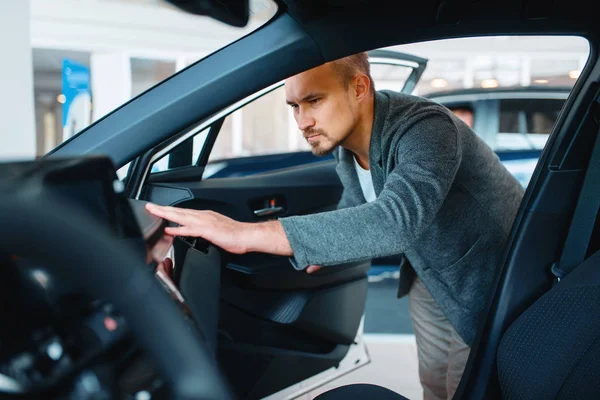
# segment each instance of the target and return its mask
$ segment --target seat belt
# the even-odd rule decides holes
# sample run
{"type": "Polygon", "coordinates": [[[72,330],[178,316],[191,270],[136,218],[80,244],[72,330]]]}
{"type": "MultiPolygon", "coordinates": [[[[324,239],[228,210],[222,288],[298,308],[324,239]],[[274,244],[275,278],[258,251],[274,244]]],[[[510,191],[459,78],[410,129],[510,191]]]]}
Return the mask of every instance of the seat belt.
{"type": "MultiPolygon", "coordinates": [[[[560,259],[558,263],[553,263],[551,270],[554,275],[559,281],[584,261],[600,206],[600,127],[596,135],[592,152],[585,177],[582,186],[560,259]]],[[[599,106],[598,98],[594,103],[595,108],[599,106]]],[[[594,113],[595,109],[589,112],[594,113]]]]}

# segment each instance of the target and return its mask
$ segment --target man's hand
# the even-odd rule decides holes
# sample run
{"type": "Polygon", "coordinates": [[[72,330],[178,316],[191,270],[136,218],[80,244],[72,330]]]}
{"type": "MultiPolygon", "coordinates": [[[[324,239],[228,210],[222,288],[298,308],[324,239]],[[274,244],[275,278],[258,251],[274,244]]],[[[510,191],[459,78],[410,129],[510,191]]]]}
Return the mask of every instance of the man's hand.
{"type": "Polygon", "coordinates": [[[309,265],[311,266],[307,267],[306,272],[309,274],[311,274],[321,269],[322,267],[323,266],[315,265],[309,265]]]}
{"type": "Polygon", "coordinates": [[[156,268],[156,273],[161,273],[165,276],[172,280],[173,278],[173,267],[174,269],[173,263],[171,259],[167,257],[163,261],[159,262],[156,268]]]}
{"type": "Polygon", "coordinates": [[[159,262],[156,268],[155,273],[157,277],[167,292],[182,306],[184,311],[188,316],[192,314],[185,302],[185,300],[173,280],[173,263],[171,259],[167,257],[163,261],[159,262]]]}
{"type": "Polygon", "coordinates": [[[154,215],[179,224],[179,227],[165,227],[165,233],[169,235],[180,236],[200,237],[223,249],[228,252],[235,254],[242,254],[253,251],[292,257],[293,253],[280,221],[271,221],[260,223],[242,223],[212,211],[203,211],[161,206],[149,203],[146,207],[148,211],[154,215]]]}
{"type": "Polygon", "coordinates": [[[164,233],[175,236],[201,237],[231,253],[238,254],[242,254],[248,251],[245,242],[245,233],[247,230],[247,224],[235,221],[220,214],[210,211],[203,211],[171,207],[160,206],[152,204],[147,204],[146,209],[154,215],[176,223],[180,225],[179,227],[166,227],[164,233]]]}

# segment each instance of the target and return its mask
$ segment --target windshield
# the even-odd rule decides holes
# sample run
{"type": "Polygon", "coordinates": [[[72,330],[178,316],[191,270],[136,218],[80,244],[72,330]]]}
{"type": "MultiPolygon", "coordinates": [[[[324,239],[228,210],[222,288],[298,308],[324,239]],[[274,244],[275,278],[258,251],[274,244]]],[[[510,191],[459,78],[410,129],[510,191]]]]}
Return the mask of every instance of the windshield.
{"type": "Polygon", "coordinates": [[[250,20],[245,28],[236,28],[209,18],[184,13],[162,0],[89,0],[84,2],[59,2],[51,5],[46,2],[31,2],[29,15],[31,62],[33,73],[32,91],[35,120],[35,156],[43,155],[121,105],[177,72],[260,27],[275,15],[277,7],[273,0],[250,0],[250,20]]]}

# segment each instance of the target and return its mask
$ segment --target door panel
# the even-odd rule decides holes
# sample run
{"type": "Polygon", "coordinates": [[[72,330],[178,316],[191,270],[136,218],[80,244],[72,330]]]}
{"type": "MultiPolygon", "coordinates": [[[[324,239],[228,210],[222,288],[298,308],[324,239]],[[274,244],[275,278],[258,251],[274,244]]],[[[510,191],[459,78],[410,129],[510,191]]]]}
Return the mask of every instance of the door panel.
{"type": "Polygon", "coordinates": [[[320,339],[324,339],[333,344],[341,344],[350,345],[354,340],[358,326],[364,310],[364,306],[361,302],[362,295],[366,295],[367,285],[366,279],[357,279],[314,290],[299,290],[277,291],[256,290],[240,288],[229,280],[225,279],[221,289],[221,300],[256,317],[290,327],[298,328],[306,334],[311,334],[320,339]]]}
{"type": "MultiPolygon", "coordinates": [[[[262,174],[258,174],[245,177],[214,179],[201,181],[201,172],[195,180],[188,176],[189,182],[177,182],[169,185],[169,172],[162,173],[159,181],[153,180],[146,190],[145,199],[154,202],[169,198],[165,193],[171,187],[183,195],[191,194],[191,199],[185,200],[185,206],[196,209],[208,209],[219,212],[239,221],[250,222],[257,222],[279,217],[325,211],[334,209],[341,195],[342,187],[336,172],[334,161],[326,161],[262,174]],[[280,200],[283,208],[281,212],[262,217],[255,215],[254,211],[263,205],[262,200],[268,201],[274,198],[280,200]]],[[[172,204],[178,203],[176,199],[172,204]]]]}
{"type": "MultiPolygon", "coordinates": [[[[311,275],[295,270],[287,257],[251,253],[243,255],[224,254],[225,264],[221,276],[217,354],[220,363],[240,398],[252,399],[265,397],[326,371],[331,371],[331,378],[345,373],[366,361],[345,368],[336,368],[351,348],[358,346],[354,341],[363,316],[367,293],[369,261],[325,268],[311,275]]],[[[191,168],[185,172],[188,181],[182,181],[180,170],[166,171],[153,177],[143,194],[146,200],[189,208],[213,210],[240,221],[259,222],[278,217],[313,213],[335,209],[343,188],[336,173],[334,161],[322,161],[272,172],[233,178],[218,178],[201,181],[202,169],[197,167],[195,180],[191,168]]],[[[179,260],[185,259],[181,245],[176,248],[175,263],[176,278],[195,275],[181,272],[179,260]]],[[[205,245],[204,241],[185,238],[189,245],[201,250],[205,245]]],[[[180,282],[180,286],[194,288],[194,282],[180,282]]],[[[202,265],[186,265],[185,268],[202,268],[202,265]]]]}
{"type": "Polygon", "coordinates": [[[278,289],[282,290],[313,289],[338,283],[354,280],[368,273],[369,263],[360,262],[328,267],[311,274],[299,274],[294,269],[286,267],[290,260],[284,257],[253,253],[242,255],[232,255],[227,266],[232,278],[239,287],[254,289],[278,289]],[[286,268],[281,268],[282,263],[286,268]]]}

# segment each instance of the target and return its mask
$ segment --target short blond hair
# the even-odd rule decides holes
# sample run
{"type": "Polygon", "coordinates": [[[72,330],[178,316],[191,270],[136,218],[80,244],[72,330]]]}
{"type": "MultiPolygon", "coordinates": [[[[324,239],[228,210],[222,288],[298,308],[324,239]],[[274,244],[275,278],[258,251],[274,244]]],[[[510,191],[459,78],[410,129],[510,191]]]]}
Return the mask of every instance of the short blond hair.
{"type": "Polygon", "coordinates": [[[359,73],[364,74],[369,78],[370,84],[370,90],[373,94],[375,90],[375,86],[370,73],[370,65],[367,52],[362,52],[339,59],[332,62],[332,66],[340,78],[343,84],[347,87],[355,76],[359,73]]]}

